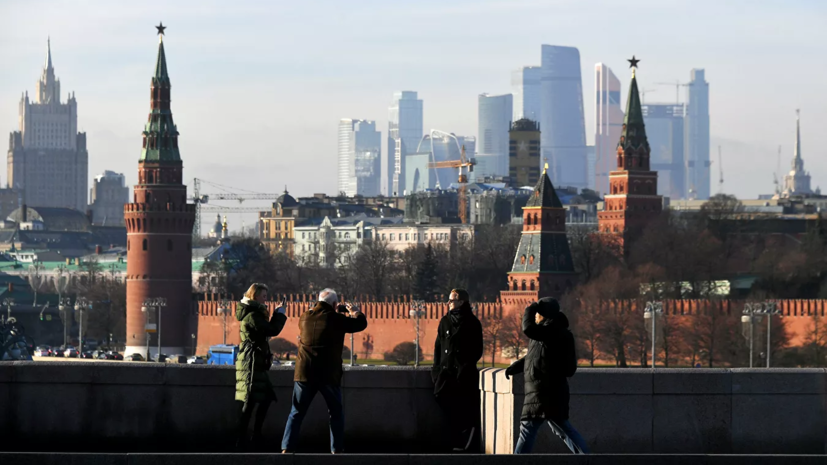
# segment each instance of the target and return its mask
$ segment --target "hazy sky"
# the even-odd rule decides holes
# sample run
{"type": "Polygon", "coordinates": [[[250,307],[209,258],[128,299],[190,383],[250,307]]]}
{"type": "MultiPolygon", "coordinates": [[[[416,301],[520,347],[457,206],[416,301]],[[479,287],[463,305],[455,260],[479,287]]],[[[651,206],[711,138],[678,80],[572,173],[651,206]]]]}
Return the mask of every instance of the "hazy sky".
{"type": "MultiPolygon", "coordinates": [[[[710,88],[712,154],[722,145],[725,191],[746,199],[771,191],[779,144],[783,147],[782,170],[788,170],[793,147],[795,108],[801,108],[803,157],[814,182],[827,190],[827,96],[827,2],[820,0],[747,1],[585,0],[248,1],[0,1],[0,129],[16,131],[20,94],[27,89],[32,96],[44,61],[47,36],[51,35],[53,60],[64,93],[75,90],[79,107],[79,127],[88,133],[90,179],[105,169],[126,173],[129,185],[135,183],[141,132],[149,110],[149,86],[158,46],[154,26],[161,20],[168,26],[165,47],[172,84],[173,108],[188,185],[193,177],[261,192],[280,192],[286,184],[294,195],[336,192],[337,123],[343,117],[374,119],[386,136],[388,107],[394,90],[416,90],[424,101],[425,127],[476,136],[478,93],[510,93],[511,71],[523,65],[540,65],[540,44],[577,46],[581,53],[587,140],[592,144],[594,127],[594,63],[606,62],[622,81],[624,102],[629,78],[626,60],[633,54],[642,59],[637,77],[649,103],[674,101],[676,88],[653,84],[662,81],[688,81],[691,68],[705,68],[710,88]]],[[[713,191],[717,190],[717,159],[713,167],[713,191]]]]}

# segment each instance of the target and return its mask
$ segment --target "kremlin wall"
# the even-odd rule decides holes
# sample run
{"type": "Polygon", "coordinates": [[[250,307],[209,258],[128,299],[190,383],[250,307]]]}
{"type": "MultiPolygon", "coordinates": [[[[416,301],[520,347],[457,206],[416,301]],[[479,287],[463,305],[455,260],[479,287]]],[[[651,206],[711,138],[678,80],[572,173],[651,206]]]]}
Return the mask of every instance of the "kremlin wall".
{"type": "MultiPolygon", "coordinates": [[[[382,359],[384,353],[390,351],[400,342],[413,342],[416,336],[415,321],[409,314],[411,302],[409,297],[399,297],[393,301],[361,303],[361,307],[368,320],[368,328],[363,332],[354,335],[354,346],[358,359],[382,359]]],[[[790,346],[802,346],[809,328],[817,316],[823,317],[827,308],[827,300],[774,300],[780,313],[781,321],[790,337],[790,346]]],[[[213,295],[211,300],[193,302],[194,317],[191,322],[196,336],[196,354],[205,355],[211,345],[223,343],[222,332],[225,319],[218,311],[222,301],[213,295]]],[[[722,315],[740,317],[746,300],[684,300],[663,300],[663,309],[665,314],[679,318],[681,323],[686,323],[699,314],[715,311],[722,315]]],[[[424,360],[432,360],[435,335],[439,320],[448,310],[447,303],[426,303],[420,322],[420,342],[424,360]]],[[[473,303],[485,329],[487,320],[521,312],[532,301],[522,296],[505,296],[513,292],[504,292],[504,298],[495,302],[473,303]]],[[[315,295],[289,295],[287,306],[288,321],[279,337],[297,344],[299,318],[302,312],[314,306],[315,295]]],[[[618,312],[634,313],[643,319],[643,312],[639,301],[626,300],[604,301],[595,314],[618,312]]],[[[233,314],[226,317],[227,344],[239,344],[238,322],[234,316],[236,302],[231,303],[233,314]]],[[[511,363],[512,359],[504,356],[498,349],[497,363],[511,363]]],[[[490,363],[490,351],[482,356],[486,363],[490,363]]],[[[278,306],[278,302],[271,302],[267,305],[272,310],[278,306]]],[[[764,341],[756,339],[758,346],[763,347],[764,341]]],[[[350,340],[346,337],[345,345],[350,348],[350,340]]],[[[764,327],[757,323],[758,330],[764,327]]]]}

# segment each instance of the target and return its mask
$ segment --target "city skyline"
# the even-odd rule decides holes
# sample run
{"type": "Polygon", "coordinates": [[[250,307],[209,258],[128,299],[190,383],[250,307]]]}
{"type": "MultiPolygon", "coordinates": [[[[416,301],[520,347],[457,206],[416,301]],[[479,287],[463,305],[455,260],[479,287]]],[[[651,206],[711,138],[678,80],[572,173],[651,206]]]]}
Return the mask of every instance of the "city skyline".
{"type": "MultiPolygon", "coordinates": [[[[827,164],[818,153],[827,136],[817,129],[827,122],[827,96],[816,91],[825,65],[809,59],[827,34],[814,26],[827,10],[814,2],[740,8],[702,2],[674,4],[669,8],[655,8],[651,2],[639,2],[645,9],[602,3],[607,19],[595,18],[588,8],[566,1],[552,5],[530,2],[459,2],[447,8],[468,13],[461,21],[487,23],[462,28],[463,34],[448,32],[442,17],[426,25],[432,36],[387,27],[378,20],[379,13],[406,12],[413,20],[426,14],[427,5],[378,5],[345,8],[333,3],[312,18],[306,9],[249,2],[232,11],[207,2],[191,18],[192,5],[177,5],[164,11],[164,23],[170,26],[168,50],[180,90],[176,95],[176,118],[187,145],[189,177],[198,177],[267,192],[280,192],[285,184],[299,196],[336,190],[336,127],[330,123],[350,114],[374,121],[384,130],[387,119],[387,96],[403,88],[417,91],[425,106],[423,134],[436,127],[477,137],[476,100],[479,93],[510,93],[513,69],[539,64],[541,44],[578,47],[583,87],[590,90],[594,63],[603,62],[616,71],[624,91],[630,82],[624,59],[635,52],[648,78],[639,84],[648,92],[646,103],[673,102],[674,89],[654,83],[687,79],[690,68],[704,68],[710,87],[711,146],[723,145],[725,190],[746,199],[771,191],[779,144],[785,154],[793,153],[791,139],[783,123],[800,106],[813,188],[826,183],[827,164]],[[346,12],[355,25],[377,24],[377,30],[342,38],[346,45],[363,44],[363,51],[348,63],[337,56],[328,35],[342,33],[341,13],[346,12]],[[652,41],[647,36],[663,33],[665,19],[680,14],[704,31],[652,41]],[[594,33],[601,26],[639,14],[645,16],[648,30],[624,34],[594,33]],[[484,25],[528,12],[537,17],[521,27],[519,39],[509,27],[493,34],[484,25]],[[332,30],[317,39],[289,22],[302,23],[328,27],[332,30]],[[757,24],[770,17],[782,25],[768,37],[757,24]],[[442,42],[422,67],[421,45],[442,42]],[[595,23],[579,31],[564,18],[587,18],[595,23]],[[283,27],[263,28],[265,17],[283,27]],[[794,29],[782,20],[788,16],[797,18],[794,29]],[[808,73],[790,73],[805,63],[808,73]],[[217,27],[227,16],[233,25],[217,27]],[[391,48],[398,52],[390,57],[384,53],[391,48]],[[226,113],[240,116],[227,121],[226,113]],[[793,79],[795,85],[777,85],[793,79]]],[[[133,129],[145,117],[146,105],[142,89],[148,71],[146,30],[159,20],[135,8],[108,6],[86,11],[55,4],[35,7],[13,1],[0,7],[6,22],[0,53],[9,66],[0,81],[0,120],[9,132],[16,128],[16,102],[23,91],[32,91],[44,57],[46,37],[51,35],[55,64],[65,89],[73,89],[79,98],[78,127],[89,136],[89,177],[108,169],[126,173],[128,186],[135,183],[136,142],[141,136],[133,129]],[[37,13],[38,22],[20,21],[37,13]]],[[[583,93],[587,144],[594,143],[594,95],[583,93]]]]}

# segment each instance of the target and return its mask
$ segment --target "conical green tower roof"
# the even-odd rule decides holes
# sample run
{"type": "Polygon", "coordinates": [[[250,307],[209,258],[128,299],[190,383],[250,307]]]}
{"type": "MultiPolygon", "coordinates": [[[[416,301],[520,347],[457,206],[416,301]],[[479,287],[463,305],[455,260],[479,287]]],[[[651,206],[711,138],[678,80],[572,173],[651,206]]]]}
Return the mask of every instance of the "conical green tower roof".
{"type": "Polygon", "coordinates": [[[634,72],[633,72],[627,100],[626,111],[620,142],[620,146],[628,151],[644,148],[648,151],[649,148],[645,130],[645,126],[641,106],[641,102],[636,79],[634,72]]]}
{"type": "Polygon", "coordinates": [[[144,143],[140,161],[167,162],[181,162],[177,140],[178,132],[173,120],[170,104],[171,85],[168,73],[163,40],[163,35],[159,43],[154,75],[152,79],[152,94],[151,111],[143,132],[144,143]]]}

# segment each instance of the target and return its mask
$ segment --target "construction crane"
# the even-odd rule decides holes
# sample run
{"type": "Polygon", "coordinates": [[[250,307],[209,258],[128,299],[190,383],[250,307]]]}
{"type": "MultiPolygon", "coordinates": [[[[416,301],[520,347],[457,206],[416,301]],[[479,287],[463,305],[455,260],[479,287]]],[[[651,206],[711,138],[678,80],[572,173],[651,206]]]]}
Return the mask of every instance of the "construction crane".
{"type": "Polygon", "coordinates": [[[477,162],[472,158],[467,160],[464,145],[462,145],[459,160],[441,161],[428,162],[427,169],[454,168],[458,168],[458,202],[459,216],[463,224],[467,224],[468,220],[467,187],[468,178],[464,171],[466,167],[469,173],[473,171],[473,167],[477,162]]]}
{"type": "Polygon", "coordinates": [[[718,153],[719,171],[719,175],[718,192],[722,194],[723,192],[723,186],[724,182],[722,164],[721,147],[719,144],[718,149],[718,153]]]}
{"type": "Polygon", "coordinates": [[[660,85],[664,85],[675,86],[676,90],[676,104],[680,104],[680,87],[690,85],[687,83],[682,83],[678,80],[677,80],[673,82],[657,82],[653,84],[660,85]]]}
{"type": "Polygon", "coordinates": [[[225,192],[205,194],[201,194],[201,182],[205,183],[220,189],[245,190],[226,186],[194,177],[193,186],[193,196],[188,199],[196,205],[196,215],[193,235],[197,237],[201,237],[201,216],[202,212],[255,212],[260,211],[260,208],[249,207],[251,208],[212,206],[206,207],[202,206],[212,201],[225,201],[232,200],[241,203],[246,200],[275,200],[282,194],[261,193],[249,191],[243,193],[225,192]]]}
{"type": "Polygon", "coordinates": [[[641,103],[645,103],[645,96],[646,94],[652,92],[654,92],[658,89],[643,89],[638,92],[641,94],[641,103]]]}

